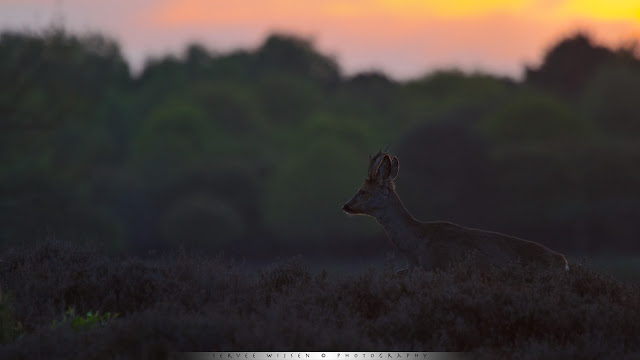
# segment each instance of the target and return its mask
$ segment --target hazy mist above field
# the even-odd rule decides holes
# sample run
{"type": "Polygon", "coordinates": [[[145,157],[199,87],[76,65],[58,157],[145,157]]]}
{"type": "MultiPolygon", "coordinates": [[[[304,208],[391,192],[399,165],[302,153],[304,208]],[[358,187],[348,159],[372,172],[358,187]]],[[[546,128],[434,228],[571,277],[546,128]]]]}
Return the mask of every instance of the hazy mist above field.
{"type": "Polygon", "coordinates": [[[620,0],[607,1],[549,0],[501,0],[481,1],[456,0],[444,2],[369,0],[338,1],[252,0],[225,1],[197,0],[134,1],[116,0],[106,2],[91,0],[1,0],[0,5],[0,30],[37,29],[61,23],[70,30],[84,32],[89,30],[107,33],[116,38],[135,70],[140,70],[148,56],[180,52],[189,42],[197,42],[220,51],[259,46],[265,37],[274,31],[293,33],[314,39],[319,49],[336,57],[346,72],[351,73],[375,68],[401,79],[418,76],[437,68],[450,67],[484,71],[521,78],[525,64],[536,64],[550,43],[578,29],[588,31],[597,42],[615,46],[640,38],[640,2],[620,0]]]}

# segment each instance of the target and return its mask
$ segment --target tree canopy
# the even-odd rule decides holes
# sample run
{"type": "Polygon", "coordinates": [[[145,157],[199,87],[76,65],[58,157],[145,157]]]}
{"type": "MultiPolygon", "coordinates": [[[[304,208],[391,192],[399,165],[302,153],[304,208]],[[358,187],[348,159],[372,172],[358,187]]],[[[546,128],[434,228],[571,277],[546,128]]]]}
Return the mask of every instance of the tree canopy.
{"type": "Polygon", "coordinates": [[[560,40],[547,51],[539,68],[528,68],[523,82],[486,74],[439,71],[408,81],[395,81],[379,71],[346,76],[332,57],[318,52],[310,40],[284,34],[270,35],[260,47],[223,54],[193,43],[181,54],[151,59],[139,75],[132,75],[116,41],[102,35],[81,36],[57,29],[40,33],[5,32],[0,37],[0,244],[34,242],[50,234],[72,240],[101,242],[115,251],[143,251],[187,246],[208,251],[277,251],[281,249],[351,249],[358,252],[382,231],[372,221],[345,217],[340,206],[361,185],[370,153],[387,144],[400,158],[399,194],[422,220],[448,220],[529,238],[561,250],[581,252],[639,250],[640,161],[640,60],[632,48],[613,49],[597,45],[584,33],[560,40]]]}

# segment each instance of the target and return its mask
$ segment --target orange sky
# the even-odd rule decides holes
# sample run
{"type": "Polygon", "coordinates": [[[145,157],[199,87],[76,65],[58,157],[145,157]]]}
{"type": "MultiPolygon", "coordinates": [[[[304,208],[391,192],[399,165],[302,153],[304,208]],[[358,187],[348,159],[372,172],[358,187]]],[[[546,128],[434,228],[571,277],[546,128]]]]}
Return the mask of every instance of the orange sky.
{"type": "Polygon", "coordinates": [[[67,27],[76,30],[99,30],[115,36],[134,65],[139,68],[147,55],[181,51],[189,41],[199,41],[213,49],[224,51],[240,47],[255,47],[271,31],[283,31],[296,33],[313,38],[319,49],[334,55],[347,73],[374,68],[383,70],[398,78],[418,76],[435,68],[460,67],[466,70],[479,70],[519,77],[524,64],[537,64],[545,49],[556,40],[579,29],[589,31],[598,41],[618,46],[632,38],[640,39],[640,0],[449,0],[445,1],[411,0],[112,0],[0,0],[0,28],[37,28],[51,23],[52,19],[62,19],[67,27]]]}

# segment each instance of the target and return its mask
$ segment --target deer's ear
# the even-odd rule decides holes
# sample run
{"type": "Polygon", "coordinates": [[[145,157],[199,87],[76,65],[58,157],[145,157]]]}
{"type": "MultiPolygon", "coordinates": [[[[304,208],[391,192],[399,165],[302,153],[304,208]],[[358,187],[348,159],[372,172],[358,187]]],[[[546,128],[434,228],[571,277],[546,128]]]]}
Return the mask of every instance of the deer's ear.
{"type": "Polygon", "coordinates": [[[376,172],[376,179],[380,182],[384,182],[391,174],[391,170],[392,168],[390,159],[388,155],[383,155],[383,157],[379,164],[377,169],[376,172]]]}
{"type": "Polygon", "coordinates": [[[399,162],[397,157],[395,155],[391,160],[391,166],[390,179],[392,180],[396,178],[398,174],[399,170],[399,162]]]}

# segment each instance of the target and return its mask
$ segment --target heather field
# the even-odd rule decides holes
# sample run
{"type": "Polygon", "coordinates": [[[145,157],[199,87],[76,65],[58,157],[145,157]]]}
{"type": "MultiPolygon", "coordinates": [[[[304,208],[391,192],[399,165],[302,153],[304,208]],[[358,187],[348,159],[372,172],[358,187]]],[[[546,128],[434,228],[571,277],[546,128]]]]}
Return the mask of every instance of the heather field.
{"type": "Polygon", "coordinates": [[[395,277],[389,263],[364,271],[350,273],[310,271],[304,258],[295,257],[259,268],[221,258],[211,258],[185,253],[145,258],[115,258],[96,248],[49,240],[32,247],[8,250],[0,254],[0,282],[3,292],[0,314],[1,338],[0,359],[75,358],[89,359],[114,358],[148,359],[165,358],[173,351],[400,351],[468,351],[478,358],[556,359],[640,358],[640,286],[636,283],[620,281],[575,263],[568,274],[537,274],[526,269],[512,268],[480,274],[474,272],[472,262],[461,263],[445,271],[434,273],[417,272],[402,278],[395,277]]]}

